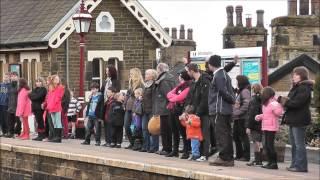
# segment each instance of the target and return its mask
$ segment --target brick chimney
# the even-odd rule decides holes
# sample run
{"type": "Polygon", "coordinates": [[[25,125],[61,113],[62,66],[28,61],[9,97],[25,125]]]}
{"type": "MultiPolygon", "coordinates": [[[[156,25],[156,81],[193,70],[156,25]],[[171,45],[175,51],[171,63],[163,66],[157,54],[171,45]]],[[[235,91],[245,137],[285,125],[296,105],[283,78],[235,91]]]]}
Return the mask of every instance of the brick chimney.
{"type": "Polygon", "coordinates": [[[288,16],[296,16],[297,14],[297,0],[290,0],[286,1],[288,2],[288,16]]]}
{"type": "Polygon", "coordinates": [[[263,14],[264,16],[264,10],[258,10],[256,11],[257,15],[257,23],[256,27],[264,27],[264,19],[263,14]]]}
{"type": "Polygon", "coordinates": [[[320,16],[320,0],[311,0],[311,14],[313,15],[320,16]]]}
{"type": "Polygon", "coordinates": [[[247,28],[251,28],[252,26],[252,21],[251,14],[246,14],[246,26],[247,28]]]}
{"type": "Polygon", "coordinates": [[[242,21],[242,17],[243,7],[241,6],[236,6],[236,26],[243,27],[242,21]]]}
{"type": "Polygon", "coordinates": [[[227,17],[227,27],[233,27],[234,26],[233,21],[233,16],[234,10],[233,6],[228,6],[226,7],[227,17]]]}
{"type": "Polygon", "coordinates": [[[193,29],[188,29],[187,32],[188,32],[187,35],[187,39],[189,40],[193,40],[193,29]]]}
{"type": "Polygon", "coordinates": [[[299,14],[302,15],[309,15],[309,0],[300,0],[300,9],[299,14]]]}
{"type": "Polygon", "coordinates": [[[181,24],[180,29],[179,39],[185,39],[185,32],[184,25],[182,25],[181,24]]]}
{"type": "Polygon", "coordinates": [[[177,39],[177,27],[176,29],[175,27],[171,29],[171,32],[172,34],[171,33],[172,39],[177,39]]]}

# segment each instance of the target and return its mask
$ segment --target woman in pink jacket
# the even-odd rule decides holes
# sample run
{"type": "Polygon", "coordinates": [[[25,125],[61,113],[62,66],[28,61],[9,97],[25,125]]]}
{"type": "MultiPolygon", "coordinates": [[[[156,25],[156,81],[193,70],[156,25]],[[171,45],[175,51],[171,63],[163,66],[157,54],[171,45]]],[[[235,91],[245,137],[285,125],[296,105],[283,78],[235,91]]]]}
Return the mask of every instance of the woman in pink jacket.
{"type": "Polygon", "coordinates": [[[27,82],[25,79],[20,79],[19,82],[19,86],[17,103],[16,116],[20,118],[20,120],[23,125],[23,131],[19,137],[23,140],[25,140],[29,139],[29,131],[30,133],[29,127],[28,118],[31,114],[31,100],[30,100],[28,95],[29,95],[30,88],[28,87],[27,82]]]}
{"type": "Polygon", "coordinates": [[[255,119],[258,121],[262,121],[262,130],[264,134],[265,138],[265,146],[264,146],[266,150],[268,159],[268,164],[262,166],[263,168],[272,169],[278,169],[277,162],[277,155],[275,151],[274,146],[275,135],[276,133],[279,129],[279,122],[278,122],[280,117],[283,113],[283,108],[280,103],[279,104],[275,98],[275,91],[270,87],[266,87],[262,90],[262,94],[261,97],[263,106],[262,107],[262,114],[256,116],[255,119]]]}
{"type": "Polygon", "coordinates": [[[48,141],[52,142],[55,142],[60,143],[61,141],[62,129],[61,114],[62,108],[61,104],[63,95],[64,94],[64,90],[63,86],[60,85],[60,79],[58,75],[51,76],[53,81],[52,85],[49,85],[49,89],[46,100],[45,104],[45,108],[52,121],[53,127],[54,129],[52,133],[53,135],[53,139],[48,141]]]}
{"type": "Polygon", "coordinates": [[[180,139],[180,135],[182,136],[183,140],[184,147],[183,148],[183,155],[180,157],[183,159],[187,159],[189,156],[188,152],[191,150],[191,145],[190,140],[187,140],[185,127],[182,126],[179,120],[179,116],[183,113],[183,109],[185,100],[189,92],[190,88],[190,83],[191,79],[187,72],[188,71],[183,71],[179,73],[179,78],[180,84],[168,93],[167,96],[169,103],[167,109],[171,110],[172,118],[170,122],[171,122],[173,141],[173,151],[169,154],[166,156],[171,157],[177,157],[179,152],[178,151],[179,143],[180,139]]]}

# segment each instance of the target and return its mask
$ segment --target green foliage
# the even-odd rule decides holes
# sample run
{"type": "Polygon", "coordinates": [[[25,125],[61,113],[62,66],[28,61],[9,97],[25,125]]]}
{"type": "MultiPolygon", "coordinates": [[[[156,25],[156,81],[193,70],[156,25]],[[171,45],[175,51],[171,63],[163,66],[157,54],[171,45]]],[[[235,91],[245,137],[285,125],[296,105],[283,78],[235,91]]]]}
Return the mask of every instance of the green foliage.
{"type": "Polygon", "coordinates": [[[317,113],[317,123],[320,124],[320,74],[319,72],[316,76],[316,78],[314,88],[314,105],[316,109],[317,113]]]}
{"type": "Polygon", "coordinates": [[[311,125],[307,127],[306,134],[306,139],[309,143],[318,136],[319,138],[320,134],[320,74],[319,72],[316,76],[315,85],[314,83],[313,92],[313,97],[314,107],[316,111],[317,112],[312,112],[312,120],[311,125]]]}

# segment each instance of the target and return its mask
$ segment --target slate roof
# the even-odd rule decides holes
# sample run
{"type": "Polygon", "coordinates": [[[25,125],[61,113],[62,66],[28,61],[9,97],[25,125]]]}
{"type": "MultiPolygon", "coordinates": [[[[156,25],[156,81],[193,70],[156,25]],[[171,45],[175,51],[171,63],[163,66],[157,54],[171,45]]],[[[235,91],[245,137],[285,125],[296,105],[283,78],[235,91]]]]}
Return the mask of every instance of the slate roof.
{"type": "Polygon", "coordinates": [[[0,44],[3,48],[3,46],[8,46],[16,44],[31,43],[47,42],[49,40],[44,38],[50,31],[67,13],[79,0],[0,0],[0,44]]]}
{"type": "Polygon", "coordinates": [[[314,73],[319,73],[320,71],[320,63],[313,59],[307,55],[306,54],[302,54],[289,62],[280,67],[269,75],[269,84],[271,84],[275,82],[283,77],[288,74],[291,73],[294,68],[299,66],[303,66],[307,68],[314,73]]]}

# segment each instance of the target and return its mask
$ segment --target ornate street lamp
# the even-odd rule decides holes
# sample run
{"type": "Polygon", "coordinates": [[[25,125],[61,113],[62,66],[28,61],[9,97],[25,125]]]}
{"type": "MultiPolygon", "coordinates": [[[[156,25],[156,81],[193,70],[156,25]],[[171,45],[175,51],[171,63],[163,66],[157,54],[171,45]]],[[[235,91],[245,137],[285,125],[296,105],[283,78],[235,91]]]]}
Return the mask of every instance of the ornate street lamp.
{"type": "MultiPolygon", "coordinates": [[[[80,35],[80,72],[79,93],[79,97],[83,99],[84,102],[84,50],[85,44],[84,35],[89,32],[91,24],[92,18],[91,14],[85,8],[84,4],[84,0],[81,1],[81,2],[79,11],[72,17],[76,32],[80,35]]],[[[81,118],[82,116],[82,111],[80,114],[81,118]]]]}

